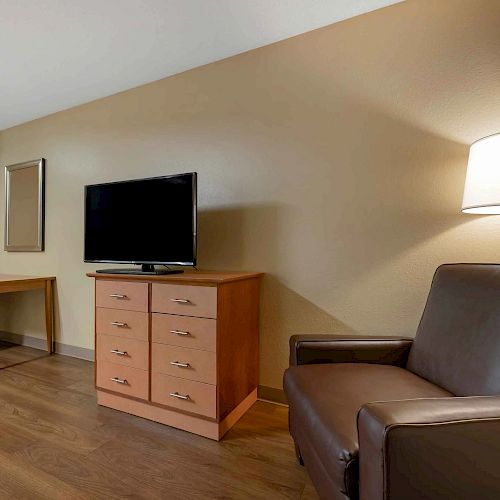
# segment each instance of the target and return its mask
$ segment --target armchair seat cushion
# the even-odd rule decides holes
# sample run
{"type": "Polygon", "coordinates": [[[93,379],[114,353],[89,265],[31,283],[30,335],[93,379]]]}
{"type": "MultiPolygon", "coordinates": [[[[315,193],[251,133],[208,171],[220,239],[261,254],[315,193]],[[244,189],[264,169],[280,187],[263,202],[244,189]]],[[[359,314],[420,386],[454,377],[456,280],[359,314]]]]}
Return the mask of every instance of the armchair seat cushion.
{"type": "Polygon", "coordinates": [[[324,490],[329,491],[329,498],[358,498],[358,434],[356,422],[358,410],[366,403],[378,401],[389,401],[405,399],[453,397],[451,393],[400,367],[385,365],[354,363],[335,363],[292,366],[285,372],[284,385],[290,406],[290,431],[301,451],[307,470],[320,491],[318,482],[325,481],[325,473],[329,478],[329,484],[324,484],[324,490]],[[332,491],[333,484],[336,491],[332,491]]]}

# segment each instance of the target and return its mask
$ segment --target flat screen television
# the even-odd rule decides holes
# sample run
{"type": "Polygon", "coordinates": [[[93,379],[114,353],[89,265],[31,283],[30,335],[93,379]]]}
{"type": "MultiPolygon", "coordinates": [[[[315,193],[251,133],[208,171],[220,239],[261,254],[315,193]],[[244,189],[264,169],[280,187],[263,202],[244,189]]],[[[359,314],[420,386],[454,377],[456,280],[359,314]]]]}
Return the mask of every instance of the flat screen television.
{"type": "Polygon", "coordinates": [[[183,272],[164,269],[155,269],[154,265],[166,265],[192,266],[196,264],[197,173],[186,173],[182,174],[85,186],[85,231],[84,258],[85,262],[132,264],[140,264],[142,269],[106,269],[97,272],[133,274],[161,274],[173,272],[183,272]]]}

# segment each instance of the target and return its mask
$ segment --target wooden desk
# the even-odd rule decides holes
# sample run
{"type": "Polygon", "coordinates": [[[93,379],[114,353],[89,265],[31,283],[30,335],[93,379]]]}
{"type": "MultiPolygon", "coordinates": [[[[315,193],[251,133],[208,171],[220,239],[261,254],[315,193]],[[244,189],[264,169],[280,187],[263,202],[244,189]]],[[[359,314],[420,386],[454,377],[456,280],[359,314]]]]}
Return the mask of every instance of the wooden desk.
{"type": "Polygon", "coordinates": [[[45,316],[46,324],[47,346],[47,350],[50,354],[54,351],[53,346],[54,314],[53,285],[55,281],[56,277],[48,277],[30,276],[16,275],[0,274],[0,293],[5,293],[43,289],[45,293],[45,316]]]}

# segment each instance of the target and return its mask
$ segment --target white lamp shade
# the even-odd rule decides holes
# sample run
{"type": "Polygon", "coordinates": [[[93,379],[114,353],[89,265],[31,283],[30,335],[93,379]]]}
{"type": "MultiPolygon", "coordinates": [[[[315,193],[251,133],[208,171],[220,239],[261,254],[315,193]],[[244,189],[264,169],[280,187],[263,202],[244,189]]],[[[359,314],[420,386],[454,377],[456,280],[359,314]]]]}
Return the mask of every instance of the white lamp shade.
{"type": "Polygon", "coordinates": [[[500,214],[500,133],[479,140],[471,145],[470,150],[462,206],[462,211],[466,213],[481,214],[500,214]]]}

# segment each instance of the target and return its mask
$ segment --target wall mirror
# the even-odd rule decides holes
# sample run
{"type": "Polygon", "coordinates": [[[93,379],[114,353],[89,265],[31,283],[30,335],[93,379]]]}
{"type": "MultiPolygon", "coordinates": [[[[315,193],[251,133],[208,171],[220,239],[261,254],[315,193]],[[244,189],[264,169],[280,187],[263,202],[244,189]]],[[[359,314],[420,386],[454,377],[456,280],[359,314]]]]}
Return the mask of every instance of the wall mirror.
{"type": "Polygon", "coordinates": [[[44,177],[45,161],[44,158],[5,167],[5,223],[4,246],[5,251],[30,252],[43,251],[44,243],[44,177]]]}

